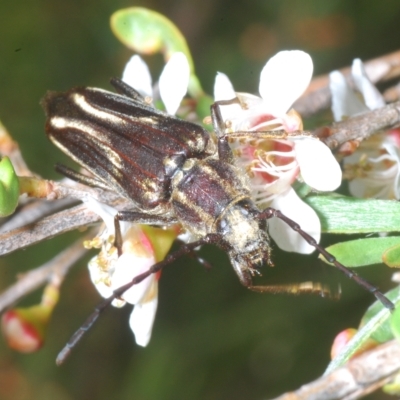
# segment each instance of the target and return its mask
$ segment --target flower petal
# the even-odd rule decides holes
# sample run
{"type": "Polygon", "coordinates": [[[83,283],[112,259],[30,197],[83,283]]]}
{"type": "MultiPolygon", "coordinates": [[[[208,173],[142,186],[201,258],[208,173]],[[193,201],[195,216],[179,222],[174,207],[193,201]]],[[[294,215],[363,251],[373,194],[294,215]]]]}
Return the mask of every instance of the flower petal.
{"type": "Polygon", "coordinates": [[[173,115],[175,114],[183,98],[187,92],[190,75],[190,68],[186,57],[181,51],[173,54],[165,66],[159,78],[159,85],[160,95],[168,113],[173,115]]]}
{"type": "Polygon", "coordinates": [[[352,180],[349,183],[349,190],[351,194],[355,197],[359,198],[363,198],[366,197],[365,194],[367,191],[367,185],[365,180],[357,178],[352,180]]]}
{"type": "MultiPolygon", "coordinates": [[[[92,197],[89,196],[83,200],[88,209],[94,212],[99,215],[105,224],[107,229],[106,234],[109,235],[115,235],[115,229],[114,218],[118,211],[114,208],[110,206],[100,202],[92,197]]],[[[120,229],[123,237],[131,227],[133,222],[127,221],[119,221],[120,229]]]]}
{"type": "Polygon", "coordinates": [[[113,235],[115,230],[114,222],[114,218],[118,211],[114,208],[103,203],[102,203],[90,196],[84,199],[85,204],[88,209],[99,215],[106,225],[109,235],[113,235]]]}
{"type": "MultiPolygon", "coordinates": [[[[236,98],[236,93],[231,82],[226,74],[218,72],[215,79],[214,88],[214,101],[229,100],[236,98]]],[[[241,107],[237,102],[232,104],[220,106],[220,110],[221,114],[224,121],[231,121],[237,118],[238,116],[243,114],[243,111],[241,107]]]]}
{"type": "Polygon", "coordinates": [[[141,95],[151,97],[153,96],[152,83],[151,75],[149,69],[147,65],[139,55],[133,55],[126,65],[122,75],[122,80],[129,85],[139,92],[141,95]]]}
{"type": "Polygon", "coordinates": [[[135,305],[134,309],[131,314],[129,321],[130,326],[135,336],[136,343],[141,346],[145,347],[149,342],[151,337],[152,329],[156,313],[158,302],[158,296],[156,296],[150,301],[146,302],[135,305]]]}
{"type": "Polygon", "coordinates": [[[385,106],[385,102],[382,95],[378,90],[372,83],[368,77],[365,70],[363,63],[360,59],[354,59],[352,66],[352,77],[355,84],[357,88],[363,95],[366,106],[371,110],[373,110],[385,106]]]}
{"type": "Polygon", "coordinates": [[[313,65],[311,57],[307,53],[297,50],[292,51],[281,51],[269,60],[262,70],[260,78],[259,92],[265,103],[265,112],[275,116],[279,116],[287,112],[296,99],[302,95],[310,83],[313,71],[313,65]]]}
{"type": "Polygon", "coordinates": [[[103,298],[108,298],[113,294],[111,289],[104,281],[108,274],[108,272],[104,272],[99,268],[97,258],[98,260],[98,256],[95,256],[89,261],[88,266],[91,281],[92,281],[96,289],[103,298]]]}
{"type": "Polygon", "coordinates": [[[332,191],[341,185],[342,177],[342,172],[339,164],[328,147],[323,143],[317,139],[306,137],[299,137],[298,139],[294,138],[295,146],[296,159],[299,164],[302,177],[307,184],[318,191],[332,191]]]}
{"type": "Polygon", "coordinates": [[[215,101],[224,100],[228,100],[232,99],[236,97],[236,93],[232,84],[227,75],[223,73],[219,72],[217,72],[214,85],[214,99],[215,101]]]}
{"type": "Polygon", "coordinates": [[[345,77],[338,71],[334,71],[330,73],[330,88],[332,96],[332,111],[335,121],[341,121],[343,118],[355,115],[363,112],[368,111],[368,107],[364,105],[347,83],[345,77]]]}
{"type": "MultiPolygon", "coordinates": [[[[319,219],[314,210],[300,199],[292,188],[286,193],[281,195],[272,201],[271,207],[278,209],[286,216],[292,219],[301,226],[301,228],[309,234],[318,242],[320,241],[321,228],[319,219]]],[[[285,251],[301,253],[302,254],[308,254],[313,252],[315,248],[307,243],[297,232],[292,229],[284,222],[278,218],[273,218],[269,220],[269,233],[278,246],[285,251]]]]}
{"type": "Polygon", "coordinates": [[[394,195],[397,200],[400,200],[400,149],[396,146],[390,143],[384,143],[383,147],[385,148],[388,153],[392,158],[393,165],[392,167],[393,169],[395,165],[396,167],[396,172],[395,176],[393,180],[393,191],[394,195]]]}
{"type": "MultiPolygon", "coordinates": [[[[115,268],[115,270],[112,276],[112,280],[111,289],[114,290],[130,282],[133,278],[142,273],[147,271],[155,262],[154,257],[147,258],[143,257],[139,257],[134,254],[128,253],[121,255],[118,259],[115,268]]],[[[134,285],[121,296],[125,301],[131,304],[136,304],[142,301],[142,299],[146,297],[155,279],[155,275],[151,275],[138,284],[134,285]]]]}

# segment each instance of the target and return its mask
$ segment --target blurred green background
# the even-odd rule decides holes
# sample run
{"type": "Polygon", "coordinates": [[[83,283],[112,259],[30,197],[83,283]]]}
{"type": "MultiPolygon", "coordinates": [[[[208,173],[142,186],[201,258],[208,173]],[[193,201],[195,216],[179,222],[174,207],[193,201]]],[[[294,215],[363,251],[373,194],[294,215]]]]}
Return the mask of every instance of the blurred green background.
{"type": "MultiPolygon", "coordinates": [[[[215,267],[208,273],[193,260],[186,258],[165,270],[160,283],[159,308],[150,344],[145,350],[135,345],[127,320],[130,310],[109,309],[64,366],[57,368],[54,362],[57,353],[99,300],[87,276],[86,259],[73,269],[63,287],[61,301],[50,324],[46,344],[42,351],[28,356],[12,352],[0,340],[0,400],[140,399],[248,399],[271,398],[320,376],[328,362],[331,342],[338,332],[350,326],[356,327],[363,312],[374,298],[329,267],[321,266],[314,255],[310,257],[282,253],[274,247],[275,268],[266,270],[262,282],[273,283],[313,280],[328,283],[334,288],[341,284],[343,294],[339,301],[312,296],[290,296],[253,293],[241,287],[224,253],[211,247],[200,251],[215,267]]],[[[47,141],[44,134],[44,116],[38,102],[47,90],[64,90],[76,85],[88,85],[109,88],[108,79],[120,74],[131,53],[114,38],[109,28],[109,16],[121,7],[146,6],[164,14],[177,24],[187,39],[203,86],[211,94],[215,71],[227,72],[238,91],[256,92],[260,70],[268,58],[279,50],[299,48],[312,54],[316,75],[350,64],[353,58],[369,59],[400,48],[399,20],[400,2],[396,0],[365,1],[215,0],[155,0],[151,1],[61,0],[12,1],[0,0],[0,118],[18,142],[31,169],[48,178],[57,178],[52,165],[57,161],[67,162],[66,158],[47,141]]],[[[0,289],[6,288],[20,272],[39,266],[80,234],[73,233],[0,259],[0,289]]],[[[389,288],[390,271],[383,267],[376,269],[365,269],[360,272],[384,290],[389,288]]],[[[162,63],[161,56],[148,58],[156,79],[162,63]]],[[[41,297],[39,292],[25,300],[23,304],[33,303],[41,297]]],[[[390,398],[378,392],[368,398],[373,399],[390,398]]],[[[340,238],[323,238],[327,244],[340,238]]]]}

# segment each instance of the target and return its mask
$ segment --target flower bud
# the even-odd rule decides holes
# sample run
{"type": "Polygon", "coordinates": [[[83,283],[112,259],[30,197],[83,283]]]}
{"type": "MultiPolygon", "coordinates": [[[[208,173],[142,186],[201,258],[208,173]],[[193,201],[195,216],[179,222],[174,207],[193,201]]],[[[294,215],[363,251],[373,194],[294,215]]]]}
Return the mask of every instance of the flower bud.
{"type": "MultiPolygon", "coordinates": [[[[337,335],[334,340],[333,344],[331,348],[331,360],[337,357],[357,332],[357,329],[351,328],[347,328],[349,329],[344,330],[337,335]]],[[[361,354],[366,351],[376,347],[379,343],[375,340],[368,338],[353,355],[352,358],[361,354]]]]}
{"type": "Polygon", "coordinates": [[[0,217],[4,217],[12,214],[17,206],[19,197],[19,181],[12,164],[8,157],[4,157],[0,162],[0,217]]]}
{"type": "Polygon", "coordinates": [[[26,308],[20,308],[12,309],[3,314],[1,321],[3,333],[10,348],[25,353],[30,353],[39,350],[44,343],[45,331],[52,312],[58,300],[59,294],[59,288],[50,283],[44,291],[41,303],[37,305],[26,308]]]}

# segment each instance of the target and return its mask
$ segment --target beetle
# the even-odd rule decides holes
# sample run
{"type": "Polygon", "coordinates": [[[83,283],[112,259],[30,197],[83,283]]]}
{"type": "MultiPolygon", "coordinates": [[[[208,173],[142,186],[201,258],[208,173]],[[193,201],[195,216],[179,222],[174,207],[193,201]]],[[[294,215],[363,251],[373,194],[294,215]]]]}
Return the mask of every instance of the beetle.
{"type": "Polygon", "coordinates": [[[49,91],[41,102],[47,117],[45,129],[48,136],[53,143],[79,164],[93,174],[94,179],[89,179],[65,168],[61,171],[74,179],[113,190],[133,203],[133,211],[118,212],[115,218],[117,249],[121,248],[122,240],[118,221],[128,220],[140,223],[156,225],[180,224],[198,240],[185,244],[179,249],[120,289],[116,290],[111,299],[106,299],[78,332],[72,342],[76,342],[93,323],[101,311],[115,298],[121,295],[127,289],[181,256],[206,243],[214,244],[226,251],[233,267],[242,285],[257,291],[268,291],[268,287],[252,286],[252,277],[260,273],[260,267],[265,263],[272,266],[270,239],[267,232],[267,220],[275,216],[284,221],[327,259],[348,276],[373,294],[386,307],[391,310],[395,307],[378,289],[340,263],[297,224],[277,210],[270,208],[260,210],[253,201],[245,174],[235,166],[220,110],[222,106],[236,100],[215,102],[211,107],[211,116],[217,139],[215,144],[213,137],[201,126],[169,115],[150,106],[140,94],[120,79],[114,78],[110,81],[118,93],[113,93],[97,88],[78,87],[62,93],[49,91]]]}

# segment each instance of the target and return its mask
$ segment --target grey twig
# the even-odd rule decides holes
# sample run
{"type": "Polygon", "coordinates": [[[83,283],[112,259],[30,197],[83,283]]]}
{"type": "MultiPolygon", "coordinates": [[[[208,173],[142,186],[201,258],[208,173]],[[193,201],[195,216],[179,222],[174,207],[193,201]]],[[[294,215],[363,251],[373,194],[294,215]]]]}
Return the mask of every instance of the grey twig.
{"type": "Polygon", "coordinates": [[[16,213],[9,217],[0,227],[0,233],[6,232],[32,223],[56,212],[71,206],[78,202],[75,199],[66,198],[55,201],[35,200],[28,202],[19,208],[16,213]]]}
{"type": "Polygon", "coordinates": [[[336,370],[331,373],[303,386],[296,391],[286,393],[273,400],[353,400],[358,399],[379,388],[390,381],[400,370],[400,343],[395,340],[383,344],[374,349],[363,354],[356,358],[351,360],[343,367],[336,370]]]}
{"type": "Polygon", "coordinates": [[[366,139],[377,132],[394,128],[400,126],[400,101],[399,101],[378,109],[364,113],[340,122],[335,123],[330,126],[319,128],[314,131],[315,134],[320,137],[327,146],[333,150],[337,148],[341,145],[351,140],[361,141],[366,139]]]}
{"type": "MultiPolygon", "coordinates": [[[[82,244],[84,238],[82,238],[60,253],[50,261],[39,267],[31,270],[23,275],[16,283],[12,285],[0,295],[0,313],[8,307],[15,303],[21,298],[31,292],[43,285],[56,273],[61,279],[80,257],[81,258],[87,251],[82,244]]],[[[91,232],[91,234],[86,237],[91,237],[95,234],[91,232]]]]}
{"type": "MultiPolygon", "coordinates": [[[[318,76],[313,79],[309,87],[303,96],[295,102],[293,107],[304,117],[309,117],[324,109],[330,108],[331,100],[331,95],[329,87],[329,76],[327,73],[326,75],[318,76]]],[[[372,82],[375,83],[386,81],[396,78],[400,76],[400,50],[392,53],[364,62],[367,74],[372,82]]],[[[350,67],[339,69],[348,79],[349,83],[352,84],[350,77],[350,67]]],[[[394,101],[393,93],[389,93],[385,97],[385,101],[394,101]]]]}
{"type": "MultiPolygon", "coordinates": [[[[100,220],[99,216],[87,208],[84,203],[79,205],[62,211],[25,226],[8,231],[0,234],[0,255],[4,255],[14,251],[53,237],[68,231],[85,227],[100,220]]],[[[76,187],[71,187],[55,182],[51,182],[54,187],[52,193],[52,197],[56,199],[72,198],[83,200],[88,197],[91,196],[120,210],[129,209],[133,208],[132,203],[113,192],[90,188],[80,185],[76,187]]]]}
{"type": "Polygon", "coordinates": [[[4,255],[14,251],[53,237],[65,232],[75,229],[81,228],[100,220],[99,216],[90,210],[83,204],[72,208],[52,215],[41,220],[36,223],[32,224],[6,232],[0,235],[0,255],[4,255]]]}

